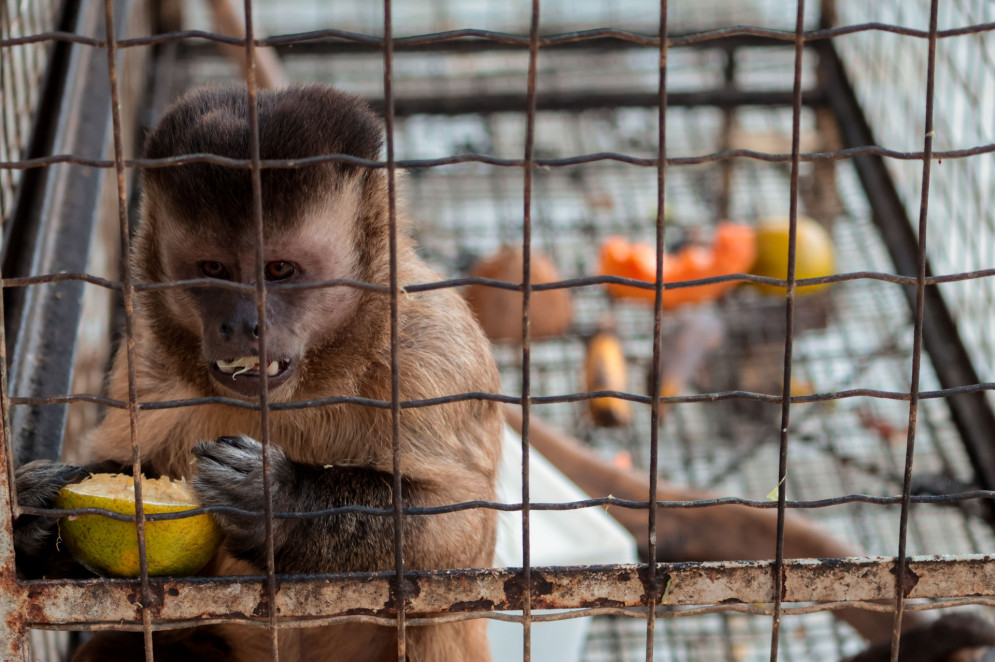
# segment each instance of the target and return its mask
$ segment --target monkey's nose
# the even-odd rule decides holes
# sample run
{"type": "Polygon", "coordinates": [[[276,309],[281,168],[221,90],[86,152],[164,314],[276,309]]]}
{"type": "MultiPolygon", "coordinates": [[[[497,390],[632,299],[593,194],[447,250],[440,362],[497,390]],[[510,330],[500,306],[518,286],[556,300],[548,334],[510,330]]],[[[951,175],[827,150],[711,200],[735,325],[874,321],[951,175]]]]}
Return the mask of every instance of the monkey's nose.
{"type": "Polygon", "coordinates": [[[254,327],[252,332],[253,338],[258,339],[259,337],[259,327],[258,325],[254,327]]]}
{"type": "Polygon", "coordinates": [[[231,341],[233,331],[231,325],[222,323],[220,326],[220,333],[222,337],[225,341],[231,341]]]}

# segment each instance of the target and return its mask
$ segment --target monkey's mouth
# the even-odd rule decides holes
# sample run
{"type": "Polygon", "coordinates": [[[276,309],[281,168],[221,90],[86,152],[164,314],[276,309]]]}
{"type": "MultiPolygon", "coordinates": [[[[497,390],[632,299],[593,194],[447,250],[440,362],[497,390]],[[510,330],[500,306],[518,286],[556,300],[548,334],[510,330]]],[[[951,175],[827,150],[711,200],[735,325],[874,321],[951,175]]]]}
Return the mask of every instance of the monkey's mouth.
{"type": "MultiPolygon", "coordinates": [[[[225,386],[237,392],[249,395],[258,393],[261,383],[261,368],[258,356],[247,356],[226,360],[219,360],[212,363],[212,373],[216,380],[225,386]]],[[[289,376],[292,363],[290,359],[270,360],[266,366],[267,384],[269,390],[282,384],[289,376]]]]}

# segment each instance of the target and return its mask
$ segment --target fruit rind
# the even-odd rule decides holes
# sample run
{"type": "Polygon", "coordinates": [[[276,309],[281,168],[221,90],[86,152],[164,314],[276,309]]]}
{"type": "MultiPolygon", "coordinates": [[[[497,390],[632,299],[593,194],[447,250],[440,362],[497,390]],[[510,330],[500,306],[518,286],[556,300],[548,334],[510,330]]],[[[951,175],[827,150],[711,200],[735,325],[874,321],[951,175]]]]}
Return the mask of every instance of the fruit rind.
{"type": "MultiPolygon", "coordinates": [[[[115,520],[101,515],[80,515],[60,518],[59,533],[62,542],[78,562],[96,574],[119,577],[137,577],[140,573],[136,522],[115,520]]],[[[179,576],[196,574],[214,555],[221,541],[221,532],[209,514],[200,514],[191,517],[144,523],[149,576],[179,576]]],[[[104,475],[112,483],[120,484],[120,475],[99,474],[83,482],[61,488],[54,507],[67,509],[84,508],[100,508],[116,513],[134,515],[136,503],[112,484],[108,490],[116,496],[98,496],[99,482],[104,475]]],[[[149,514],[180,512],[199,507],[191,498],[185,503],[169,503],[157,494],[156,481],[144,480],[143,487],[149,483],[149,500],[143,500],[144,513],[149,514]]]]}

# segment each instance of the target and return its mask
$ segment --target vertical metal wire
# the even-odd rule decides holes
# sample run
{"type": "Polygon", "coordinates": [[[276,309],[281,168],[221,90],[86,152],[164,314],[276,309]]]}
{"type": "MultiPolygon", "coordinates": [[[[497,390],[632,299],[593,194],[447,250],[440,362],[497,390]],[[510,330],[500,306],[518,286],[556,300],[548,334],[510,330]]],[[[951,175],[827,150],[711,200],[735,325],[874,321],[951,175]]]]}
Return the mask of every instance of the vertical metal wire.
{"type": "Polygon", "coordinates": [[[772,620],[770,661],[776,662],[778,657],[781,612],[785,578],[784,573],[784,541],[786,490],[785,480],[787,472],[788,442],[792,364],[795,284],[796,237],[798,208],[798,184],[800,164],[800,123],[802,92],[802,59],[804,47],[804,0],[797,1],[796,13],[792,121],[792,144],[790,182],[788,259],[785,310],[785,341],[783,375],[778,481],[777,533],[773,583],[773,593],[774,611],[772,620]]]}
{"type": "Polygon", "coordinates": [[[934,83],[938,22],[938,0],[932,0],[930,10],[925,108],[923,163],[918,231],[917,272],[913,346],[907,440],[899,534],[899,546],[896,567],[896,603],[891,646],[891,662],[898,662],[902,619],[904,610],[907,539],[912,472],[919,399],[919,390],[925,297],[927,218],[932,151],[934,133],[933,124],[934,83]]]}
{"type": "MultiPolygon", "coordinates": [[[[16,555],[13,538],[13,524],[19,514],[15,487],[14,458],[10,421],[7,369],[8,365],[5,312],[3,298],[2,273],[0,273],[0,437],[0,460],[6,475],[1,482],[7,484],[9,503],[0,503],[0,578],[6,586],[16,580],[16,555]]],[[[10,615],[7,605],[0,604],[2,619],[0,623],[0,656],[12,656],[25,638],[21,626],[10,615]]],[[[8,603],[14,602],[10,597],[3,602],[8,603]]]]}
{"type": "MultiPolygon", "coordinates": [[[[0,139],[6,148],[4,158],[11,160],[21,158],[23,145],[18,144],[13,135],[13,127],[9,126],[11,120],[16,121],[18,105],[15,95],[8,97],[5,91],[3,103],[0,108],[3,114],[0,118],[0,139]],[[13,96],[13,103],[8,102],[13,96]]],[[[0,228],[8,213],[13,212],[15,193],[20,176],[14,170],[5,170],[0,175],[4,180],[0,182],[0,228]],[[9,191],[9,201],[4,194],[4,190],[9,191]]],[[[12,47],[0,48],[0,90],[9,90],[16,87],[13,83],[12,47]]],[[[0,16],[0,38],[5,39],[14,37],[9,20],[0,16]]],[[[5,16],[8,10],[4,2],[0,9],[5,16]]]]}
{"type": "MultiPolygon", "coordinates": [[[[13,48],[9,52],[8,60],[10,67],[10,74],[5,91],[5,95],[9,94],[13,99],[13,143],[20,153],[24,152],[27,142],[25,133],[26,117],[23,115],[29,111],[31,103],[27,96],[26,81],[29,76],[26,72],[23,48],[20,53],[13,48]]],[[[8,25],[8,32],[11,37],[25,35],[24,26],[19,17],[15,19],[11,13],[9,4],[5,2],[0,5],[3,15],[1,21],[8,25]]]]}
{"type": "Polygon", "coordinates": [[[660,397],[662,338],[663,269],[665,256],[666,145],[667,89],[666,81],[668,48],[668,0],[661,0],[659,26],[659,55],[657,182],[656,247],[656,262],[652,361],[651,372],[650,456],[649,464],[648,561],[646,660],[652,662],[654,657],[655,633],[655,608],[660,592],[656,575],[657,567],[657,511],[656,507],[659,457],[660,397]]]}
{"type": "Polygon", "coordinates": [[[137,431],[138,413],[135,360],[134,309],[134,286],[130,255],[130,226],[128,217],[126,181],[123,150],[119,91],[116,61],[117,50],[113,10],[113,0],[104,0],[108,68],[109,72],[114,150],[114,160],[116,176],[123,276],[123,302],[125,314],[125,339],[128,380],[128,404],[134,485],[141,590],[139,603],[142,619],[146,662],[153,662],[151,619],[152,594],[150,590],[146,549],[146,533],[142,489],[142,472],[140,444],[137,431]]]}
{"type": "Polygon", "coordinates": [[[530,335],[531,291],[531,210],[534,164],[534,142],[536,107],[536,87],[540,9],[540,0],[532,0],[531,13],[528,73],[527,78],[527,101],[526,136],[523,181],[523,241],[522,306],[522,390],[521,394],[522,416],[521,442],[522,460],[522,524],[524,589],[523,598],[523,661],[529,662],[531,658],[531,605],[530,494],[529,480],[530,474],[529,437],[531,382],[531,348],[530,335]]]}
{"type": "Polygon", "coordinates": [[[252,207],[253,220],[256,232],[256,263],[255,267],[257,316],[259,323],[260,407],[261,442],[263,447],[263,480],[266,535],[266,556],[267,592],[269,607],[269,628],[271,657],[274,662],[278,662],[279,656],[273,528],[272,483],[269,450],[271,442],[269,425],[268,388],[268,357],[266,339],[267,335],[265,262],[264,245],[265,236],[263,223],[257,89],[255,73],[255,44],[251,0],[244,0],[245,28],[246,77],[250,139],[252,207]]]}
{"type": "Polygon", "coordinates": [[[406,624],[404,586],[403,523],[401,457],[399,341],[399,294],[397,248],[396,171],[394,141],[394,102],[392,82],[393,63],[392,14],[392,0],[384,0],[384,96],[387,168],[389,241],[389,275],[391,362],[391,407],[393,475],[392,503],[393,507],[396,584],[395,602],[397,613],[397,654],[399,662],[406,662],[406,624]]]}

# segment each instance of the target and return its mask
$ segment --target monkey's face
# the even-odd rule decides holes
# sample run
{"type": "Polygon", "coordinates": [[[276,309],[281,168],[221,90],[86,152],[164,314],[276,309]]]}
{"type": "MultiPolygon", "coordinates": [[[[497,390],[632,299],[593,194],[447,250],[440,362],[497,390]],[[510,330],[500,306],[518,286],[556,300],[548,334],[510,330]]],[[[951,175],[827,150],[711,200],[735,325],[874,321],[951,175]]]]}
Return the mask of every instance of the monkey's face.
{"type": "MultiPolygon", "coordinates": [[[[344,286],[266,291],[265,329],[259,314],[257,294],[257,256],[252,236],[233,237],[231,241],[207,237],[179,224],[166,222],[160,225],[161,259],[167,281],[208,277],[220,285],[167,291],[166,300],[171,318],[200,339],[203,369],[224,392],[248,398],[259,397],[263,371],[274,400],[290,400],[306,369],[308,350],[326,344],[356,312],[360,290],[344,286]],[[265,331],[267,364],[260,364],[260,337],[265,331]],[[240,291],[221,286],[236,282],[252,287],[254,291],[240,291]]],[[[356,192],[350,187],[333,200],[314,207],[290,228],[281,224],[279,232],[265,221],[264,278],[268,286],[288,286],[328,280],[357,278],[359,258],[355,242],[356,192]]]]}

